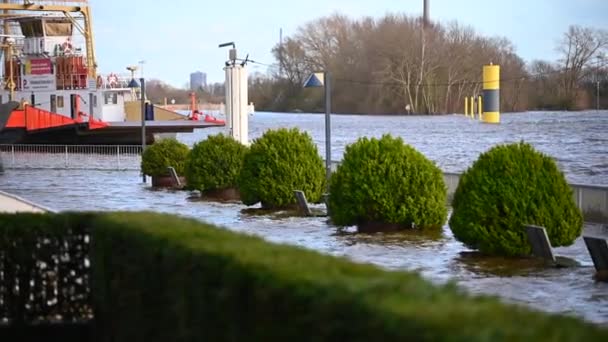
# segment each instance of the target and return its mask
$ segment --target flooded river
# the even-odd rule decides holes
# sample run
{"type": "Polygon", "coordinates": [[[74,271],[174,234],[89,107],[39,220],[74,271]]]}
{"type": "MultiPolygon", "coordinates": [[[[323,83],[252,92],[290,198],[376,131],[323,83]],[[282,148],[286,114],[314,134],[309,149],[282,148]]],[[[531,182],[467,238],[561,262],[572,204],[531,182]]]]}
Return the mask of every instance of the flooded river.
{"type": "MultiPolygon", "coordinates": [[[[354,234],[352,229],[340,232],[323,218],[288,218],[272,216],[253,216],[243,213],[244,205],[190,201],[186,192],[156,191],[142,183],[139,171],[56,169],[8,169],[0,178],[0,189],[58,210],[153,210],[192,217],[223,226],[228,229],[261,236],[270,241],[297,245],[361,262],[372,263],[388,269],[410,270],[419,272],[426,278],[438,283],[454,281],[471,293],[496,295],[509,302],[522,303],[544,311],[572,314],[608,326],[608,284],[593,282],[593,264],[580,237],[571,247],[556,249],[555,254],[576,260],[581,266],[570,268],[548,269],[534,263],[474,257],[465,246],[454,239],[447,225],[441,235],[425,237],[406,233],[386,235],[380,234],[368,235],[354,234]]],[[[461,116],[409,117],[332,116],[332,159],[340,160],[346,145],[361,136],[379,136],[386,132],[401,136],[448,172],[461,172],[475,160],[479,153],[498,143],[525,140],[544,152],[554,156],[570,182],[603,185],[608,185],[608,112],[583,113],[531,113],[502,115],[502,125],[484,125],[461,116]]],[[[251,119],[251,139],[261,135],[266,129],[278,127],[297,127],[309,131],[324,156],[324,115],[256,113],[251,119]]],[[[191,134],[180,135],[179,139],[190,144],[218,131],[202,130],[191,134]]],[[[587,225],[584,233],[608,237],[608,229],[597,225],[587,225]]]]}

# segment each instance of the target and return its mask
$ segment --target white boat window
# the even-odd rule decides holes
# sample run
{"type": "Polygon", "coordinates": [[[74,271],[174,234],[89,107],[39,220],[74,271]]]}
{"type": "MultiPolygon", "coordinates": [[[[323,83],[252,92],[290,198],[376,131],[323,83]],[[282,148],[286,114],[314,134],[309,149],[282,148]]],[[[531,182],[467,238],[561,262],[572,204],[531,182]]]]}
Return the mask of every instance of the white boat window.
{"type": "Polygon", "coordinates": [[[62,96],[57,96],[57,107],[59,108],[63,108],[64,106],[64,97],[62,96]]]}
{"type": "Polygon", "coordinates": [[[118,97],[117,93],[116,93],[109,92],[104,94],[104,104],[118,104],[118,97]]]}

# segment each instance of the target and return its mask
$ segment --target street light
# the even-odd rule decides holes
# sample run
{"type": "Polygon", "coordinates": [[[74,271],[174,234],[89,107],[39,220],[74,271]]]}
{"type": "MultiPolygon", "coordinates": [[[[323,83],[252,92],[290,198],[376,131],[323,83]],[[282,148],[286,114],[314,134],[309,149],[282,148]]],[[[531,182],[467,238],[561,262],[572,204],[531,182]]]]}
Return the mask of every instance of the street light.
{"type": "Polygon", "coordinates": [[[304,88],[308,88],[323,87],[325,91],[325,131],[326,153],[326,191],[329,195],[329,182],[331,175],[331,92],[330,73],[326,69],[324,72],[313,73],[304,81],[304,88]]]}
{"type": "Polygon", "coordinates": [[[137,66],[128,66],[126,69],[131,72],[131,79],[128,84],[128,88],[133,88],[131,89],[139,88],[139,84],[137,82],[134,77],[134,74],[137,69],[137,66]]]}
{"type": "MultiPolygon", "coordinates": [[[[142,159],[146,146],[146,124],[145,111],[146,107],[145,100],[145,82],[144,77],[140,78],[140,83],[138,84],[134,77],[134,73],[137,68],[136,66],[130,66],[126,68],[131,72],[131,80],[128,85],[129,88],[135,88],[140,87],[141,107],[141,137],[142,159]]],[[[143,183],[146,183],[146,175],[142,172],[142,179],[143,183]]]]}

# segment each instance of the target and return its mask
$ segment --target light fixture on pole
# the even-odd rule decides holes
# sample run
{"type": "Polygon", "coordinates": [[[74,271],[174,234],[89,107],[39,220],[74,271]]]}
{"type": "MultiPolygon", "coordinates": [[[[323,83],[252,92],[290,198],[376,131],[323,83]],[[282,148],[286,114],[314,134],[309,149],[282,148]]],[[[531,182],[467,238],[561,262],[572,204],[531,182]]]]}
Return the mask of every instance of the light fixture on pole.
{"type": "MultiPolygon", "coordinates": [[[[138,84],[134,77],[134,73],[138,67],[134,66],[130,66],[126,68],[131,72],[131,80],[128,85],[129,88],[140,88],[141,108],[141,151],[142,159],[146,146],[146,114],[145,91],[145,82],[144,77],[140,78],[140,83],[138,84]]],[[[146,183],[146,175],[142,172],[142,179],[143,183],[146,183]]]]}
{"type": "Polygon", "coordinates": [[[237,57],[237,52],[236,47],[234,42],[226,42],[228,43],[219,44],[219,48],[230,46],[232,47],[229,51],[229,61],[226,62],[226,66],[229,66],[229,64],[235,65],[237,57]]]}
{"type": "Polygon", "coordinates": [[[319,87],[324,87],[325,91],[325,129],[326,151],[326,185],[327,193],[329,193],[329,182],[331,175],[331,93],[330,74],[327,70],[323,72],[313,73],[308,77],[304,83],[304,88],[319,87]]]}
{"type": "Polygon", "coordinates": [[[134,74],[137,69],[137,66],[128,66],[126,69],[131,72],[131,79],[128,84],[128,88],[130,88],[134,89],[139,88],[139,84],[137,82],[134,77],[134,74]]]}

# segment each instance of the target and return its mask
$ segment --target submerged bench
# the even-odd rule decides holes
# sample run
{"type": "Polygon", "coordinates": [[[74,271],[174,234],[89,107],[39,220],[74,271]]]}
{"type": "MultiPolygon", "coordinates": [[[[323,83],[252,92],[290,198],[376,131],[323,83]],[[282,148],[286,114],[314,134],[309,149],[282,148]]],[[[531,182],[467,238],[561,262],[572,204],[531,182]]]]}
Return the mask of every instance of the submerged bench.
{"type": "Polygon", "coordinates": [[[608,281],[608,244],[606,239],[604,238],[588,236],[584,236],[584,241],[587,248],[591,256],[594,266],[596,270],[596,279],[603,281],[608,281]]]}

